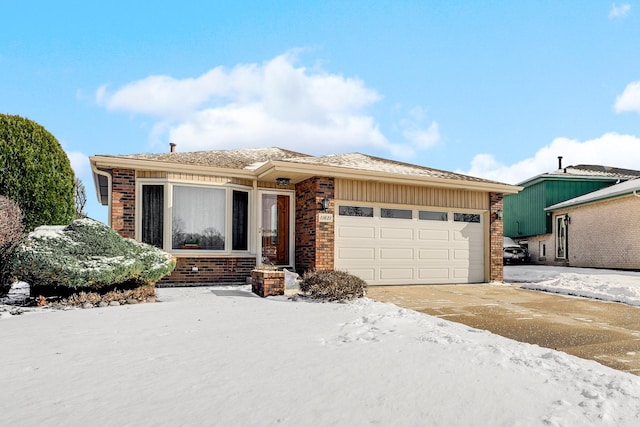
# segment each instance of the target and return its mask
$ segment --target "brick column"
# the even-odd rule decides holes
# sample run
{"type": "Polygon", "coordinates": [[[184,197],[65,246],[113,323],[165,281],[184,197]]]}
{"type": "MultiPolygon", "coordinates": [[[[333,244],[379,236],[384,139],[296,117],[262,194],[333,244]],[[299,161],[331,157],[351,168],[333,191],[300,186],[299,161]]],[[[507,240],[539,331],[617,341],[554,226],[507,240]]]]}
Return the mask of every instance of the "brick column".
{"type": "Polygon", "coordinates": [[[331,201],[330,206],[326,213],[334,215],[334,179],[326,177],[313,177],[296,185],[296,269],[301,272],[320,270],[334,270],[334,246],[335,242],[334,229],[334,221],[328,222],[319,222],[319,215],[321,211],[320,205],[323,198],[328,197],[331,201]]]}
{"type": "Polygon", "coordinates": [[[503,274],[503,234],[504,226],[503,219],[498,217],[498,211],[503,212],[503,193],[489,193],[490,203],[490,210],[489,214],[490,228],[490,271],[489,282],[502,282],[504,277],[503,274]]]}
{"type": "Polygon", "coordinates": [[[112,169],[112,194],[111,225],[114,230],[124,237],[131,238],[135,238],[135,171],[128,169],[112,169]]]}

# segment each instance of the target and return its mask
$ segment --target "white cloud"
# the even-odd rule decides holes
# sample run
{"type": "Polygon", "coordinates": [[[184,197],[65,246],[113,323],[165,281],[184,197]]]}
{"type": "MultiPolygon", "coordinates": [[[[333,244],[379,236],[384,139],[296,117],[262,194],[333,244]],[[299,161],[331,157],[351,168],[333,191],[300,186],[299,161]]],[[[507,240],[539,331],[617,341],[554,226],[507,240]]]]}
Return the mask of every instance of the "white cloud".
{"type": "Polygon", "coordinates": [[[608,15],[609,19],[623,18],[627,16],[629,13],[631,9],[631,5],[626,3],[619,6],[615,4],[614,3],[608,15]]]}
{"type": "Polygon", "coordinates": [[[96,89],[95,98],[97,103],[112,111],[123,111],[155,117],[149,136],[153,145],[165,147],[167,140],[176,143],[180,151],[276,146],[313,154],[366,150],[387,151],[396,157],[409,158],[419,150],[429,149],[441,140],[437,122],[424,123],[425,112],[419,108],[412,109],[399,125],[403,141],[391,143],[382,132],[376,119],[365,110],[382,99],[381,95],[366,86],[362,80],[329,73],[317,66],[310,69],[296,64],[296,52],[292,51],[260,64],[241,64],[230,69],[216,67],[199,76],[180,79],[169,76],[152,76],[129,83],[117,89],[104,85],[96,89]]]}
{"type": "Polygon", "coordinates": [[[614,107],[616,112],[634,111],[640,113],[640,81],[634,81],[636,82],[629,83],[621,95],[616,98],[615,106],[614,107]]]}
{"type": "Polygon", "coordinates": [[[83,153],[75,151],[66,151],[67,156],[70,160],[71,166],[75,173],[75,175],[84,181],[91,180],[90,168],[90,164],[88,156],[83,153]]]}
{"type": "Polygon", "coordinates": [[[640,159],[640,138],[630,135],[623,135],[615,133],[608,133],[594,139],[586,141],[581,141],[565,138],[556,138],[551,143],[538,150],[533,157],[525,159],[511,165],[501,164],[492,154],[480,154],[475,156],[468,171],[458,171],[466,174],[512,184],[516,184],[539,174],[556,170],[558,165],[558,156],[563,156],[563,166],[586,164],[599,165],[639,170],[637,159],[640,159]]]}

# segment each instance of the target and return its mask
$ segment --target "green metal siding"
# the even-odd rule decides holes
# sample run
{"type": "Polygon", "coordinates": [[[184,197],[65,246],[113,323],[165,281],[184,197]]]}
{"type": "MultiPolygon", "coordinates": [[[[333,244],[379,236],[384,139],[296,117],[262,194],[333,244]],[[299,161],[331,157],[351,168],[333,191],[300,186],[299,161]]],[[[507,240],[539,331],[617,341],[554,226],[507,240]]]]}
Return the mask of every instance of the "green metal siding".
{"type": "Polygon", "coordinates": [[[504,235],[511,237],[523,237],[549,233],[552,231],[552,221],[544,209],[550,206],[597,190],[612,185],[616,181],[609,179],[568,178],[564,179],[550,178],[536,183],[525,188],[520,193],[504,196],[504,235]]]}

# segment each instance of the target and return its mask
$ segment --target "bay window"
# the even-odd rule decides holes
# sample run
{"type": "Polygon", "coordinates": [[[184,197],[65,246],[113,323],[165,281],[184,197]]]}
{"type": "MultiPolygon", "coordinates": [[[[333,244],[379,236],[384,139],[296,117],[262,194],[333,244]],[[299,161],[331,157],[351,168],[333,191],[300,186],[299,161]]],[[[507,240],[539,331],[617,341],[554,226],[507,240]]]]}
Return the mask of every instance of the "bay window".
{"type": "Polygon", "coordinates": [[[218,252],[249,251],[249,191],[223,186],[204,186],[168,183],[164,184],[142,183],[140,187],[139,237],[141,241],[167,250],[212,251],[218,252]],[[169,196],[165,202],[165,194],[169,196]]]}

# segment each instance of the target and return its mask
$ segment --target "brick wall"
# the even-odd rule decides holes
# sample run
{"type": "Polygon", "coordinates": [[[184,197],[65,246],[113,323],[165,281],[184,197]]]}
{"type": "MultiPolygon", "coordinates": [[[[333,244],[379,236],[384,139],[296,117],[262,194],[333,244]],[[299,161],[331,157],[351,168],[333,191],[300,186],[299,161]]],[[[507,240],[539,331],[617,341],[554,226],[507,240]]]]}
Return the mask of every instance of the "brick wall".
{"type": "Polygon", "coordinates": [[[568,226],[568,248],[569,266],[586,267],[624,269],[640,269],[640,227],[638,223],[638,212],[640,212],[640,198],[630,195],[626,197],[572,208],[567,210],[571,220],[568,226]]]}
{"type": "Polygon", "coordinates": [[[117,232],[124,237],[131,238],[135,238],[135,171],[127,169],[112,169],[112,198],[111,221],[111,227],[117,232]]]}
{"type": "Polygon", "coordinates": [[[177,258],[177,262],[176,267],[172,273],[164,278],[158,283],[162,284],[235,284],[239,283],[246,284],[248,279],[251,275],[251,271],[255,268],[256,264],[255,257],[243,257],[241,258],[177,258]],[[195,266],[198,271],[193,271],[195,266]]]}
{"type": "Polygon", "coordinates": [[[502,219],[497,218],[498,211],[503,211],[503,193],[489,193],[490,205],[490,212],[489,216],[490,222],[490,238],[490,269],[489,282],[502,282],[504,277],[503,274],[503,236],[504,224],[502,219]]]}
{"type": "Polygon", "coordinates": [[[335,243],[334,230],[334,222],[318,222],[318,215],[321,211],[320,206],[321,201],[326,195],[331,201],[328,213],[334,214],[334,205],[333,201],[335,192],[334,179],[323,177],[313,177],[296,185],[296,234],[295,238],[296,250],[295,262],[297,271],[301,273],[306,271],[321,270],[334,270],[334,248],[335,243]]]}

